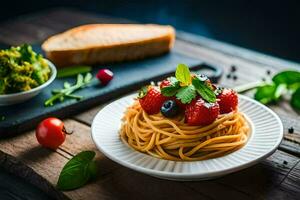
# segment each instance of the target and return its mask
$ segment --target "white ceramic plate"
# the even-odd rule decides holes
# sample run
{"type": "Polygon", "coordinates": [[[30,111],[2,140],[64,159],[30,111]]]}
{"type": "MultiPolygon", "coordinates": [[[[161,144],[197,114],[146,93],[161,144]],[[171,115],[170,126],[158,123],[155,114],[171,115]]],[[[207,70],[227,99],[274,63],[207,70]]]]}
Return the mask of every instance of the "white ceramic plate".
{"type": "Polygon", "coordinates": [[[269,156],[276,150],[282,139],[283,135],[283,127],[279,118],[275,113],[265,106],[247,97],[239,95],[239,110],[244,113],[250,123],[252,130],[251,136],[245,146],[239,150],[225,156],[208,160],[187,162],[179,161],[170,161],[153,157],[134,150],[122,142],[119,136],[119,131],[121,124],[121,119],[126,108],[133,103],[133,98],[137,95],[130,95],[113,102],[101,110],[95,117],[92,124],[92,137],[96,145],[102,153],[112,160],[124,166],[149,175],[164,179],[185,181],[188,180],[202,180],[215,178],[221,176],[246,168],[255,164],[269,156]]]}

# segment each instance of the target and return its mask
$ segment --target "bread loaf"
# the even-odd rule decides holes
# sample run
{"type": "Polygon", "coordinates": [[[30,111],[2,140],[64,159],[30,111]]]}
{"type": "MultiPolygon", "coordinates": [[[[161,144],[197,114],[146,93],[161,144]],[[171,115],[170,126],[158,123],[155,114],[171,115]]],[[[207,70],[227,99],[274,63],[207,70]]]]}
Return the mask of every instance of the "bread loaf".
{"type": "Polygon", "coordinates": [[[42,48],[45,52],[48,59],[58,66],[68,66],[82,64],[86,64],[90,65],[97,64],[104,64],[125,61],[134,60],[162,54],[167,52],[172,48],[175,38],[175,30],[170,26],[155,25],[151,24],[147,25],[131,24],[91,24],[77,27],[51,37],[42,44],[42,48]]]}

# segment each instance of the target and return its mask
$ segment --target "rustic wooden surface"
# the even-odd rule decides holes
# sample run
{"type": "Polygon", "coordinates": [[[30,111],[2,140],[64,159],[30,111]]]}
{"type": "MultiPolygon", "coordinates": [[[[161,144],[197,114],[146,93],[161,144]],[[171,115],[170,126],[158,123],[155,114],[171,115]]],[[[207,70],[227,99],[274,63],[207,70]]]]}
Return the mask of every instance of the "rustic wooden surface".
{"type": "MultiPolygon", "coordinates": [[[[104,105],[100,105],[87,111],[65,120],[66,126],[74,130],[74,134],[68,137],[66,141],[56,152],[40,147],[36,141],[34,131],[28,132],[12,138],[0,140],[0,165],[5,169],[23,178],[56,199],[172,199],[300,199],[300,116],[285,102],[279,105],[270,106],[280,117],[283,121],[285,134],[284,139],[279,148],[274,154],[257,165],[233,174],[211,181],[187,182],[178,182],[162,180],[138,173],[117,164],[104,157],[96,148],[91,139],[90,128],[93,117],[104,105]],[[67,192],[61,192],[55,189],[59,173],[66,162],[74,155],[83,150],[93,150],[97,152],[97,160],[100,170],[100,175],[98,179],[79,189],[67,192]],[[287,129],[292,126],[296,129],[293,134],[288,134],[287,129]]],[[[209,63],[223,66],[225,74],[221,81],[222,85],[231,87],[268,77],[266,71],[271,70],[272,74],[283,69],[299,67],[297,64],[250,51],[183,32],[178,32],[174,51],[201,59],[209,63]],[[237,80],[227,79],[225,75],[229,73],[231,65],[237,66],[237,80]]],[[[125,19],[115,19],[67,9],[54,9],[14,19],[0,25],[0,42],[9,44],[32,43],[40,42],[51,35],[77,25],[89,23],[127,23],[125,19]]]]}

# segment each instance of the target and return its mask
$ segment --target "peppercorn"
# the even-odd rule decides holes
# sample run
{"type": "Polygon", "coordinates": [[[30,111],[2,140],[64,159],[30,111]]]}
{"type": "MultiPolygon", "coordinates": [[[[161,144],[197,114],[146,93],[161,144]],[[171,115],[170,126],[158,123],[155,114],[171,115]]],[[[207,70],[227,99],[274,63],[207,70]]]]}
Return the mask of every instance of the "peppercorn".
{"type": "Polygon", "coordinates": [[[235,65],[231,65],[231,72],[235,72],[236,70],[236,66],[235,65]]]}
{"type": "Polygon", "coordinates": [[[294,133],[294,128],[292,127],[291,126],[288,130],[289,133],[292,134],[294,133]]]}

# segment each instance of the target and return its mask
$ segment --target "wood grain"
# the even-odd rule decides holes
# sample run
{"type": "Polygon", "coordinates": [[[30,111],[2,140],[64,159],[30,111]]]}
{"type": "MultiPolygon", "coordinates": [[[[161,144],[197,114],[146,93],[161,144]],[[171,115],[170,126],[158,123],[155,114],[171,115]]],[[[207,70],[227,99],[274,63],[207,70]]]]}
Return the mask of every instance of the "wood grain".
{"type": "MultiPolygon", "coordinates": [[[[300,132],[299,115],[292,110],[286,101],[282,103],[271,107],[282,119],[285,130],[285,138],[278,151],[262,162],[245,170],[214,180],[197,182],[178,182],[162,180],[139,173],[123,167],[111,161],[105,157],[96,148],[91,139],[89,127],[95,114],[105,105],[101,105],[66,120],[66,127],[74,132],[56,152],[40,147],[36,141],[33,130],[17,137],[0,140],[0,165],[33,184],[57,199],[152,199],[266,199],[299,199],[300,181],[299,173],[300,169],[299,158],[300,147],[299,136],[300,132]],[[74,155],[83,150],[93,150],[97,152],[97,162],[100,169],[100,174],[97,180],[77,190],[61,193],[54,188],[61,170],[65,163],[74,155]],[[294,126],[295,133],[291,134],[287,133],[287,128],[294,126]]],[[[197,36],[192,35],[179,31],[174,51],[193,57],[200,58],[205,62],[223,67],[225,71],[225,75],[229,73],[232,65],[237,66],[237,80],[222,78],[221,85],[231,87],[265,78],[267,70],[271,70],[272,74],[287,68],[296,68],[298,64],[275,58],[197,36]]],[[[21,17],[0,25],[0,41],[8,44],[37,43],[54,34],[75,26],[88,23],[127,23],[131,21],[121,19],[117,19],[85,13],[74,10],[55,9],[48,11],[44,11],[28,16],[21,17]]],[[[251,92],[246,95],[252,96],[251,92]]]]}

